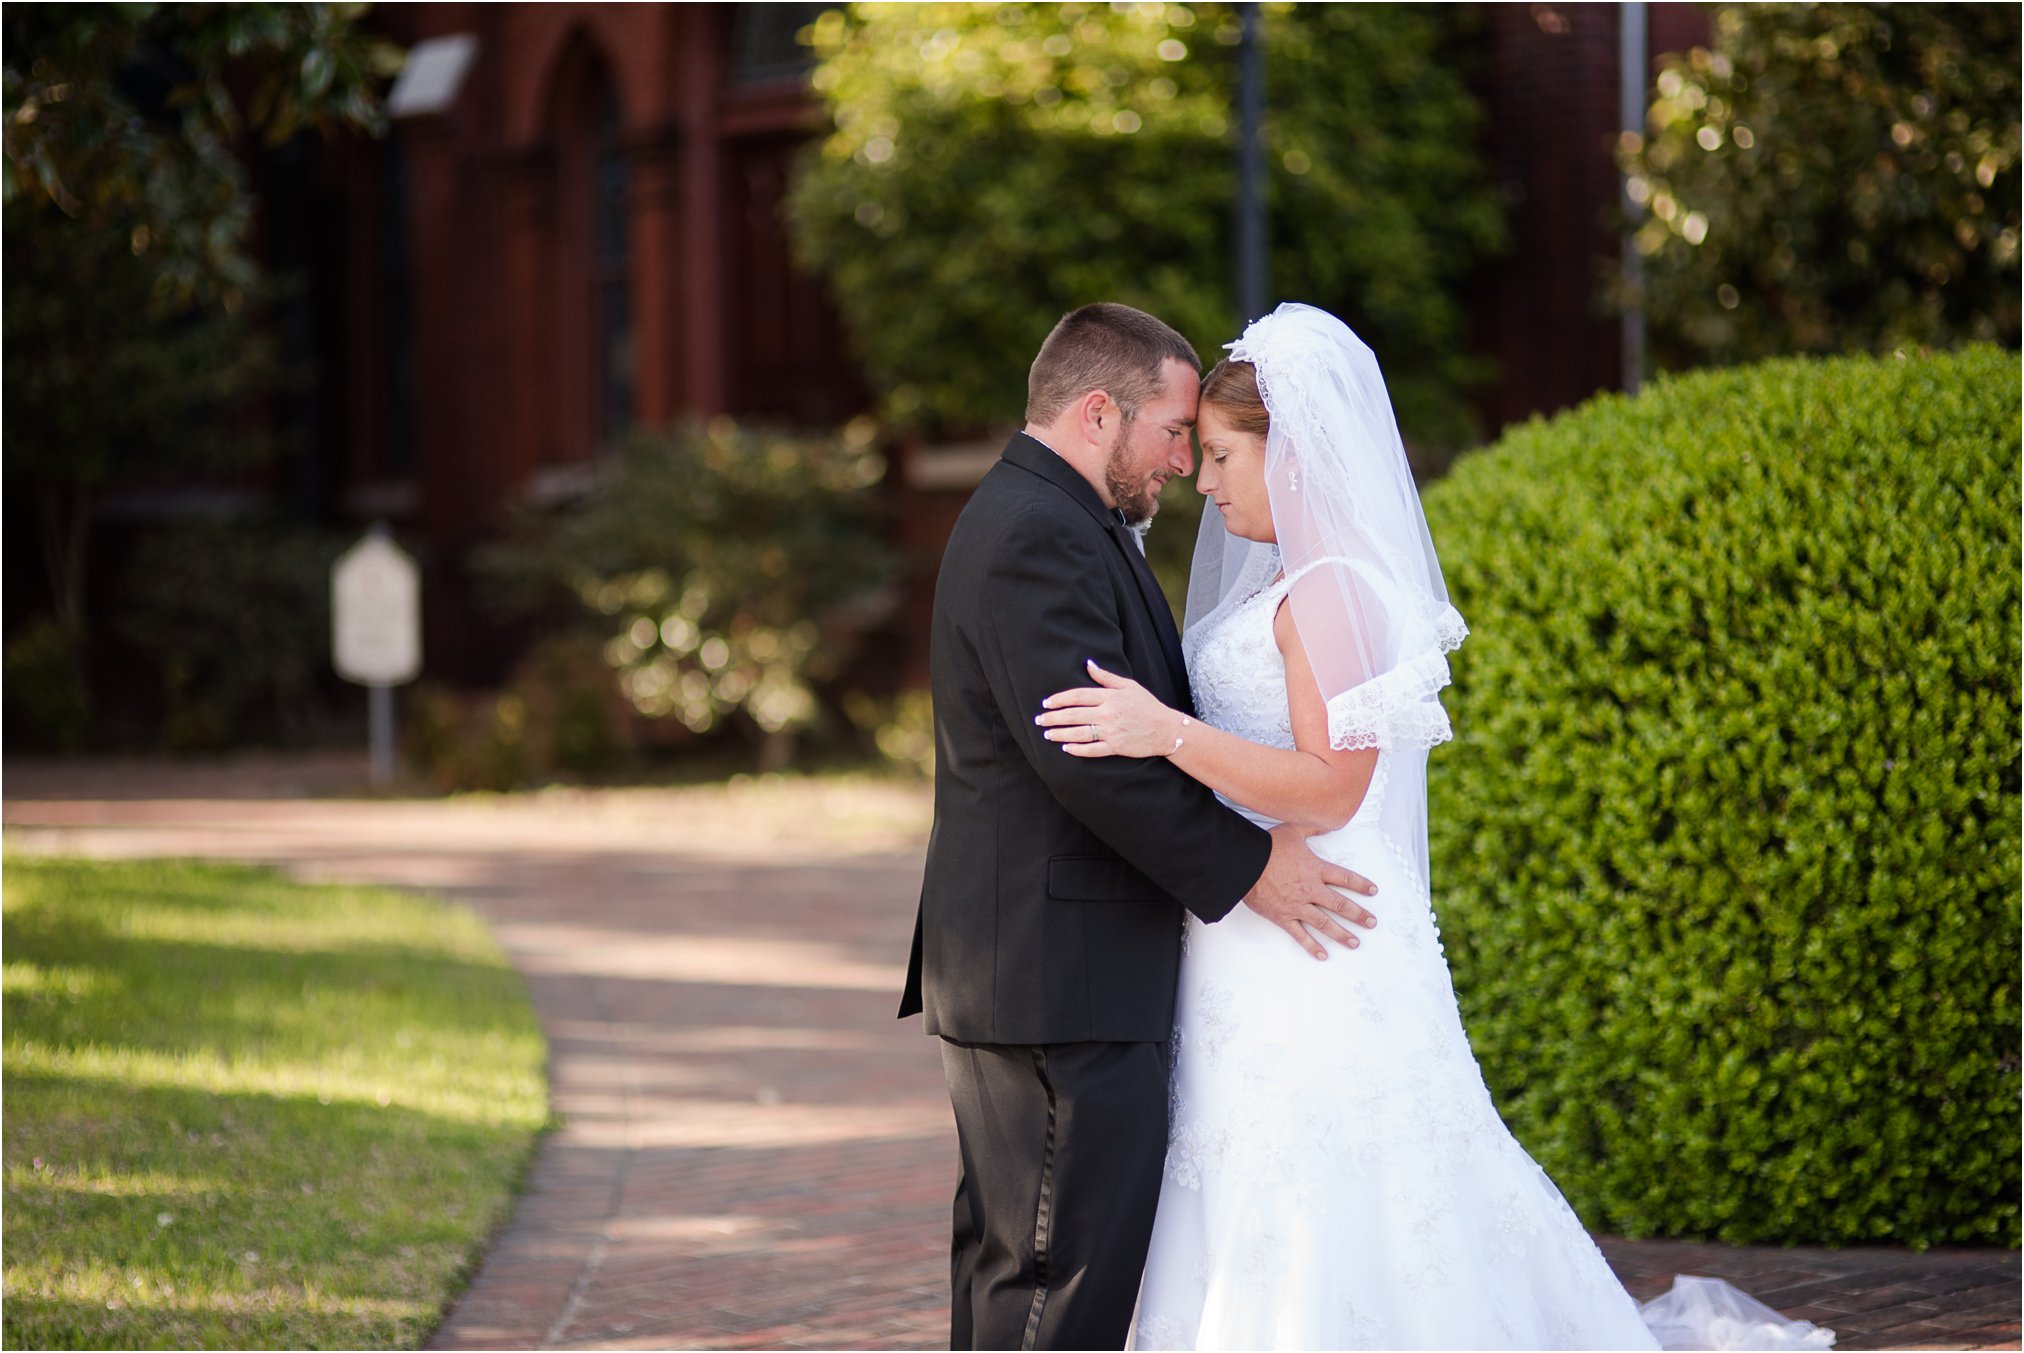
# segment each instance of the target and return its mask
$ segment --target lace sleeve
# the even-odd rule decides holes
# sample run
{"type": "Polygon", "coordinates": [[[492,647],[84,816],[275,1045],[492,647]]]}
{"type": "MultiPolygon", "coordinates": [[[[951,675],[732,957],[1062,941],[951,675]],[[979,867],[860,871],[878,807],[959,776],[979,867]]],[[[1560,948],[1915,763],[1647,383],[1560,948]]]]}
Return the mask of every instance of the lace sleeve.
{"type": "Polygon", "coordinates": [[[1327,705],[1331,746],[1339,750],[1429,748],[1452,738],[1452,725],[1437,695],[1452,680],[1446,654],[1459,647],[1469,630],[1454,607],[1431,599],[1398,597],[1396,584],[1366,562],[1343,556],[1329,556],[1309,563],[1289,573],[1276,587],[1290,592],[1324,567],[1338,586],[1327,588],[1310,586],[1303,595],[1347,608],[1375,625],[1379,616],[1389,632],[1370,648],[1386,655],[1382,668],[1331,697],[1327,705]]]}
{"type": "Polygon", "coordinates": [[[1452,725],[1437,695],[1452,680],[1445,654],[1460,644],[1459,636],[1444,649],[1425,651],[1406,663],[1336,696],[1328,706],[1331,745],[1340,750],[1371,748],[1393,750],[1408,747],[1429,748],[1452,738],[1452,725]]]}

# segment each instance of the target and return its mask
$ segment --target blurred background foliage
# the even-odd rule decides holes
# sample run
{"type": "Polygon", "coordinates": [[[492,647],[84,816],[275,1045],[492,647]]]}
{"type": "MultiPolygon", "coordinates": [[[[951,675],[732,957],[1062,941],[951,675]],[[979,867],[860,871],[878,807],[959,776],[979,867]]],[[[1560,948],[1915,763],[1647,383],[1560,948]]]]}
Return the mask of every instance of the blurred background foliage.
{"type": "MultiPolygon", "coordinates": [[[[169,600],[160,585],[104,602],[89,596],[95,527],[107,493],[159,491],[245,471],[273,458],[281,446],[257,402],[284,394],[290,380],[266,321],[268,307],[289,283],[262,270],[252,243],[255,203],[246,162],[249,143],[277,143],[307,131],[379,125],[378,83],[401,56],[357,25],[365,6],[316,4],[67,5],[10,3],[0,15],[4,52],[4,314],[5,490],[16,503],[31,503],[51,612],[9,631],[7,653],[10,747],[78,748],[90,739],[95,702],[84,680],[86,653],[112,611],[169,600]]],[[[243,699],[169,675],[190,700],[224,700],[203,716],[172,698],[162,731],[170,745],[265,736],[276,726],[261,718],[240,726],[243,699]]],[[[269,656],[254,648],[226,667],[267,684],[304,655],[269,656]]],[[[315,532],[253,522],[247,540],[292,539],[284,572],[315,532]]],[[[186,613],[180,601],[158,617],[131,617],[132,629],[167,635],[186,613]]],[[[256,703],[279,699],[285,725],[299,716],[299,701],[267,691],[256,703]]],[[[163,668],[191,671],[189,651],[162,653],[163,668]]],[[[258,588],[257,567],[230,576],[258,588]]]]}
{"type": "Polygon", "coordinates": [[[130,557],[116,629],[122,638],[153,657],[162,683],[162,745],[173,751],[217,750],[253,737],[300,743],[323,731],[328,721],[322,680],[331,652],[330,566],[348,542],[343,536],[273,518],[194,520],[156,527],[140,536],[130,557]]]}
{"type": "Polygon", "coordinates": [[[598,634],[583,628],[563,628],[536,641],[514,666],[502,690],[465,692],[435,681],[422,681],[407,704],[401,730],[405,762],[437,791],[506,791],[561,781],[600,782],[636,775],[643,766],[640,718],[620,690],[598,634]]]}
{"type": "Polygon", "coordinates": [[[2014,4],[1728,5],[1715,12],[1713,45],[1669,60],[1659,72],[1645,139],[1627,140],[1619,155],[1630,195],[1651,213],[1636,231],[1655,357],[1668,368],[1786,354],[2019,341],[2020,239],[2019,129],[2020,11],[2014,4]]]}
{"type": "Polygon", "coordinates": [[[778,769],[791,756],[796,733],[816,727],[835,706],[823,686],[845,668],[866,635],[896,604],[897,559],[875,491],[887,468],[871,420],[857,420],[831,435],[798,434],[718,419],[660,430],[636,429],[600,468],[599,478],[584,496],[559,508],[523,510],[508,538],[484,553],[484,565],[504,609],[594,629],[608,671],[638,716],[675,722],[698,736],[728,720],[757,739],[762,769],[778,769]]]}
{"type": "Polygon", "coordinates": [[[58,615],[66,627],[82,633],[86,619],[83,552],[98,491],[112,485],[159,483],[242,467],[272,455],[276,440],[255,420],[236,416],[245,397],[271,390],[280,373],[273,344],[264,337],[248,305],[192,304],[159,300],[159,270],[122,235],[82,226],[18,196],[5,210],[4,398],[7,411],[7,477],[36,497],[49,531],[45,540],[58,615]]]}
{"type": "MultiPolygon", "coordinates": [[[[802,257],[828,280],[854,346],[893,423],[930,432],[1017,426],[1024,406],[1024,365],[1061,313],[1094,299],[1120,300],[1161,315],[1213,362],[1241,326],[1233,301],[1237,13],[1229,4],[863,4],[824,14],[809,35],[819,59],[812,80],[832,116],[833,130],[807,154],[788,211],[802,257]]],[[[1341,313],[1383,353],[1408,439],[1450,449],[1472,438],[1465,393],[1487,373],[1470,351],[1463,306],[1466,277],[1504,240],[1499,199],[1477,149],[1480,110],[1467,85],[1466,7],[1281,4],[1263,7],[1269,104],[1266,133],[1274,295],[1299,297],[1341,313]]]]}
{"type": "MultiPolygon", "coordinates": [[[[86,230],[124,241],[150,264],[161,309],[214,300],[230,308],[263,280],[251,241],[255,209],[243,153],[247,137],[275,146],[306,130],[381,126],[378,82],[398,70],[403,54],[359,26],[366,4],[103,4],[19,3],[0,16],[4,45],[5,202],[23,199],[86,230]]],[[[58,228],[47,215],[22,219],[58,228]]]]}

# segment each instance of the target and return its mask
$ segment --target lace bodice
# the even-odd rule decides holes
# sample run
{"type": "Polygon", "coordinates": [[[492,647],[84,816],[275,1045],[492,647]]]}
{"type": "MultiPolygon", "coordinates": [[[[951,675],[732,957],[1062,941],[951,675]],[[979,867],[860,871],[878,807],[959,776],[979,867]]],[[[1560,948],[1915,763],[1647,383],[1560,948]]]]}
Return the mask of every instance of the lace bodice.
{"type": "Polygon", "coordinates": [[[1289,587],[1283,577],[1248,598],[1236,601],[1188,632],[1183,644],[1198,716],[1207,723],[1260,744],[1284,748],[1294,747],[1284,679],[1284,666],[1272,630],[1274,616],[1289,587]]]}
{"type": "MultiPolygon", "coordinates": [[[[1183,642],[1198,719],[1260,745],[1291,749],[1295,746],[1286,686],[1285,665],[1273,632],[1274,617],[1293,580],[1282,577],[1250,596],[1233,602],[1189,630],[1183,642]]],[[[1374,821],[1384,794],[1386,757],[1381,755],[1377,771],[1353,822],[1374,821]]]]}

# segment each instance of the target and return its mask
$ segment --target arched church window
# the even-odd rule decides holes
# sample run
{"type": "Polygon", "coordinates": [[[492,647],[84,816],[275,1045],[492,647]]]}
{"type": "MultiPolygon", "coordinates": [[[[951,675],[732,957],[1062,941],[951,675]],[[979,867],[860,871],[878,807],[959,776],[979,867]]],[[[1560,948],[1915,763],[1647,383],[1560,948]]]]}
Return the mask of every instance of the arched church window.
{"type": "Polygon", "coordinates": [[[589,190],[592,198],[591,318],[598,359],[595,396],[600,444],[622,432],[633,419],[635,371],[632,316],[629,296],[630,250],[627,167],[620,141],[620,117],[617,97],[607,81],[601,89],[595,114],[589,190]]]}
{"type": "Polygon", "coordinates": [[[553,325],[547,343],[554,358],[554,381],[547,395],[559,414],[557,456],[564,462],[584,460],[606,447],[635,420],[635,310],[631,294],[630,186],[620,99],[612,71],[588,32],[579,30],[557,65],[551,115],[555,149],[553,262],[550,270],[553,325]]]}

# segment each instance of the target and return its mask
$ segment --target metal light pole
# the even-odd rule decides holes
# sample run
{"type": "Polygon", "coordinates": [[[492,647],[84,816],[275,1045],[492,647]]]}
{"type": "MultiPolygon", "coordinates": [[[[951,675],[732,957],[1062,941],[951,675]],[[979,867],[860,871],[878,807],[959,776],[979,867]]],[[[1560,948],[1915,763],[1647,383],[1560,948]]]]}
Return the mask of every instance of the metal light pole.
{"type": "MultiPolygon", "coordinates": [[[[1642,211],[1628,195],[1628,178],[1623,183],[1627,228],[1621,239],[1621,266],[1626,302],[1621,318],[1622,386],[1628,394],[1639,391],[1645,364],[1645,318],[1643,308],[1643,268],[1633,234],[1642,211]]],[[[1620,128],[1641,138],[1645,131],[1649,71],[1646,5],[1640,0],[1620,4],[1619,62],[1620,66],[1620,128]]]]}
{"type": "Polygon", "coordinates": [[[1236,235],[1237,257],[1237,299],[1241,323],[1262,316],[1267,302],[1267,224],[1264,197],[1262,130],[1264,107],[1264,62],[1259,7],[1255,2],[1239,4],[1243,32],[1239,48],[1239,90],[1238,189],[1236,235]]]}

